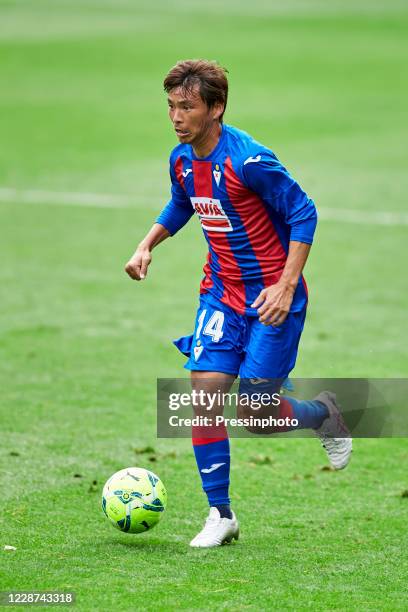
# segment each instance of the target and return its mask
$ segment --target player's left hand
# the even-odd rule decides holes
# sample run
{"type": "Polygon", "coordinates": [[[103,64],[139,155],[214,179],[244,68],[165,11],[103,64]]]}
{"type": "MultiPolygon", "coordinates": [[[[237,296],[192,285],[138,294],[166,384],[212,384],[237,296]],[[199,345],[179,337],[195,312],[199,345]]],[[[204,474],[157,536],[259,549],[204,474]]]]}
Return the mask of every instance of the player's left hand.
{"type": "Polygon", "coordinates": [[[282,324],[285,320],[289,312],[293,300],[294,288],[286,283],[280,282],[262,290],[251,306],[258,309],[259,321],[267,326],[270,325],[276,327],[282,324]]]}

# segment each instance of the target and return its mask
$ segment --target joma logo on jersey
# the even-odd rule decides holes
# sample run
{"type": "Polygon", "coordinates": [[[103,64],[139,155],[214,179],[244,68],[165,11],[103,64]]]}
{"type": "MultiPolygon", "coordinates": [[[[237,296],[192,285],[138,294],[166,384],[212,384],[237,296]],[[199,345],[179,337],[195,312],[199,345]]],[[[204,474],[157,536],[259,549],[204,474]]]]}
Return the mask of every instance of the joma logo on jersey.
{"type": "Polygon", "coordinates": [[[191,197],[191,202],[194,209],[200,218],[203,230],[211,231],[228,232],[233,230],[231,223],[222,207],[220,200],[206,197],[191,197]]]}

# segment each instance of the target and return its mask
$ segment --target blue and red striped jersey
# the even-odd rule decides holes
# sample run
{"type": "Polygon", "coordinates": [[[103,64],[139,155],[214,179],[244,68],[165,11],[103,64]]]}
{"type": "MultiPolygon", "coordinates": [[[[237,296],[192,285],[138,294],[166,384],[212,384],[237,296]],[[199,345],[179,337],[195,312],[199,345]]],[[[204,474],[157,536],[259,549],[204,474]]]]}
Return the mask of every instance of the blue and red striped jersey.
{"type": "MultiPolygon", "coordinates": [[[[205,158],[196,157],[191,145],[181,144],[175,147],[170,156],[171,199],[156,220],[173,235],[186,224],[194,213],[198,216],[209,249],[200,288],[201,293],[210,293],[241,314],[256,315],[256,311],[250,307],[261,289],[278,281],[285,266],[290,239],[311,244],[316,226],[317,216],[315,205],[272,152],[245,132],[228,125],[223,124],[219,141],[214,150],[205,158]]],[[[307,287],[302,275],[294,295],[291,312],[302,310],[307,301],[307,287]]]]}

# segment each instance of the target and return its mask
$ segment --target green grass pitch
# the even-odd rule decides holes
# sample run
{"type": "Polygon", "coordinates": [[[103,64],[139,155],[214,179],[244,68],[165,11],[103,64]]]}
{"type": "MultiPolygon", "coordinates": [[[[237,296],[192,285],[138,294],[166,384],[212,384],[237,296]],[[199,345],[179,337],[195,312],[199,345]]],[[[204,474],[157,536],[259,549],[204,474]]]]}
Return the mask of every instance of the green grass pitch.
{"type": "Polygon", "coordinates": [[[124,264],[168,197],[167,159],[175,140],[167,118],[161,78],[176,60],[192,56],[217,59],[229,69],[231,93],[225,121],[247,130],[272,148],[314,198],[322,214],[306,274],[310,289],[310,306],[295,376],[404,377],[407,371],[406,193],[407,89],[406,79],[408,14],[405,1],[313,0],[215,2],[103,0],[0,0],[0,222],[1,232],[0,405],[1,433],[0,590],[74,590],[79,610],[136,609],[155,610],[406,610],[408,496],[407,445],[404,439],[357,440],[351,465],[343,474],[323,470],[327,460],[316,439],[232,440],[232,500],[243,530],[238,544],[211,551],[193,551],[187,546],[207,513],[189,441],[155,439],[155,378],[184,375],[183,362],[170,340],[192,329],[205,248],[198,225],[192,221],[178,236],[157,248],[147,281],[133,284],[123,272],[124,264]],[[114,531],[100,510],[100,489],[112,472],[133,464],[156,470],[167,487],[170,502],[160,525],[146,535],[132,536],[114,531]],[[16,546],[15,552],[3,551],[4,545],[16,546]]]}

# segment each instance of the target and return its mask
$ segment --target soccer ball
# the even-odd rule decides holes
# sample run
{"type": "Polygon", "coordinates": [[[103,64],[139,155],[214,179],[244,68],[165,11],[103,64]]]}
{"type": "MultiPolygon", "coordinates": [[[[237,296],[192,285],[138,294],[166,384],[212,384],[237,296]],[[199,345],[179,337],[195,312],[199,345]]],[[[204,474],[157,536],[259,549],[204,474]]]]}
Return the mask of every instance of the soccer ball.
{"type": "Polygon", "coordinates": [[[122,531],[129,533],[140,533],[148,530],[158,523],[167,504],[167,495],[165,487],[159,478],[152,472],[142,468],[131,467],[121,470],[112,475],[105,484],[102,494],[102,508],[105,514],[112,524],[122,531]]]}

